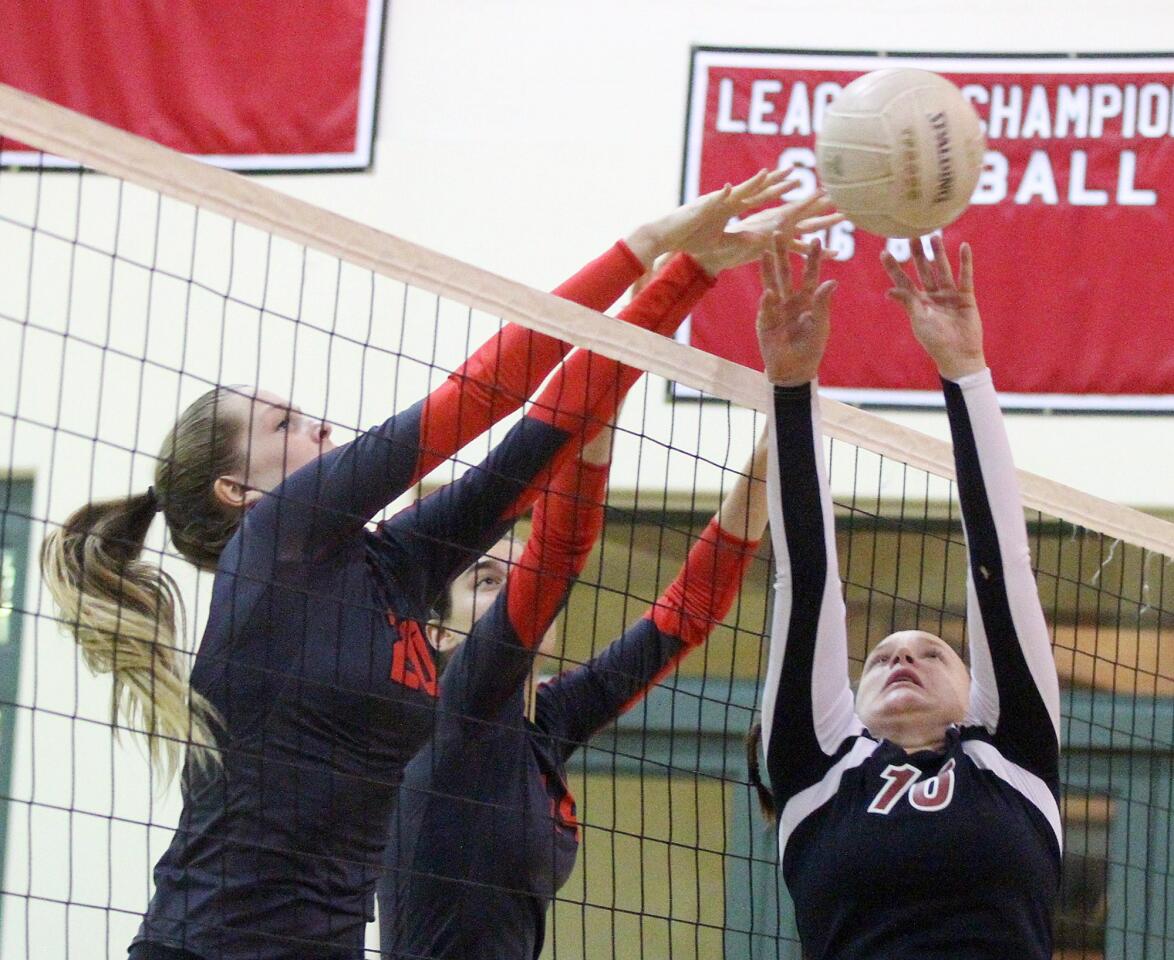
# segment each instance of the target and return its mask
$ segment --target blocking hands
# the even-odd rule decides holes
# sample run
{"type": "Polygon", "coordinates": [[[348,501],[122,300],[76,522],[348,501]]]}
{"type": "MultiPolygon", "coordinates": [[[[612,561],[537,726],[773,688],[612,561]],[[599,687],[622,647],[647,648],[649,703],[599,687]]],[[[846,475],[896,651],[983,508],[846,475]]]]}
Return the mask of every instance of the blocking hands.
{"type": "Polygon", "coordinates": [[[819,276],[824,253],[819,241],[813,241],[798,281],[793,278],[789,250],[789,236],[780,232],[760,259],[763,289],[757,316],[757,332],[766,375],[772,384],[783,386],[797,386],[816,379],[830,331],[830,301],[837,284],[833,281],[820,282],[819,276]]]}
{"type": "Polygon", "coordinates": [[[763,170],[736,186],[729,185],[686,204],[664,217],[638,228],[627,240],[628,246],[647,267],[663,252],[677,251],[689,254],[713,277],[726,269],[753,261],[771,244],[774,233],[784,234],[790,247],[801,254],[809,251],[809,244],[799,239],[800,235],[823,229],[843,219],[842,215],[832,212],[831,203],[822,192],[800,201],[778,205],[779,198],[798,184],[790,178],[791,168],[773,171],[763,170]],[[765,204],[772,205],[755,214],[749,213],[765,204]],[[733,218],[744,218],[732,224],[733,218]]]}
{"type": "Polygon", "coordinates": [[[882,263],[894,285],[887,295],[901,304],[909,317],[914,335],[937,365],[940,375],[947,380],[955,380],[983,369],[986,365],[983,349],[981,321],[974,292],[972,251],[966,242],[960,246],[958,279],[955,279],[941,236],[932,238],[933,260],[927,258],[919,241],[911,242],[913,263],[921,287],[916,285],[887,250],[881,254],[882,263]]]}

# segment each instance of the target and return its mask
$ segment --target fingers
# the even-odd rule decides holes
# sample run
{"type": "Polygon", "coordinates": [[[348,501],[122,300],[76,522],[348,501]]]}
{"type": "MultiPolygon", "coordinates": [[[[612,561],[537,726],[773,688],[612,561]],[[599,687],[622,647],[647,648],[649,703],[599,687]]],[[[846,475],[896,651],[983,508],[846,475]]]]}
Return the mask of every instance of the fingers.
{"type": "Polygon", "coordinates": [[[928,291],[937,290],[941,285],[933,264],[927,258],[920,238],[915,238],[910,240],[911,257],[920,281],[924,289],[928,291]]]}
{"type": "Polygon", "coordinates": [[[934,255],[934,266],[940,285],[948,289],[956,289],[952,269],[942,235],[934,235],[931,240],[931,245],[934,255]]]}
{"type": "MultiPolygon", "coordinates": [[[[726,229],[728,233],[760,233],[769,234],[778,229],[783,216],[784,210],[783,206],[774,205],[755,213],[739,218],[737,222],[730,224],[726,229]]],[[[797,181],[786,180],[780,186],[785,190],[797,185],[797,181]]]]}
{"type": "Polygon", "coordinates": [[[736,203],[740,203],[747,198],[756,195],[770,184],[774,175],[764,167],[751,177],[732,188],[729,198],[736,203]]]}
{"type": "Polygon", "coordinates": [[[771,182],[755,193],[746,195],[740,198],[740,204],[743,209],[748,210],[776,201],[782,196],[798,185],[798,181],[791,179],[784,179],[771,182]]]}
{"type": "Polygon", "coordinates": [[[972,294],[974,289],[973,282],[973,256],[969,243],[963,242],[959,249],[960,268],[958,288],[960,292],[972,294]]]}
{"type": "Polygon", "coordinates": [[[886,297],[897,302],[912,316],[917,304],[917,295],[914,291],[895,288],[886,292],[886,297]]]}
{"type": "Polygon", "coordinates": [[[785,246],[781,249],[775,237],[776,241],[762,253],[760,260],[760,267],[763,289],[772,291],[781,300],[789,296],[791,279],[789,263],[787,259],[785,246]]]}
{"type": "Polygon", "coordinates": [[[810,217],[832,213],[833,209],[832,202],[824,190],[820,190],[806,198],[791,202],[785,205],[784,209],[787,213],[789,220],[794,224],[810,217]]]}
{"type": "Polygon", "coordinates": [[[917,292],[914,284],[891,253],[886,249],[881,252],[881,263],[897,291],[913,295],[917,292]]]}
{"type": "Polygon", "coordinates": [[[813,239],[811,243],[811,252],[805,260],[802,287],[805,294],[813,294],[819,282],[819,277],[822,260],[822,245],[818,239],[813,239]]]}
{"type": "Polygon", "coordinates": [[[773,252],[769,249],[764,251],[760,257],[760,274],[761,284],[764,292],[778,292],[778,279],[773,252]]]}
{"type": "Polygon", "coordinates": [[[780,319],[780,298],[776,291],[765,286],[760,298],[756,324],[757,328],[762,332],[776,327],[780,319]]]}
{"type": "Polygon", "coordinates": [[[788,237],[782,233],[774,233],[772,237],[772,253],[778,280],[778,285],[777,289],[782,297],[786,297],[791,293],[793,280],[788,247],[788,237]]]}
{"type": "Polygon", "coordinates": [[[820,216],[810,217],[800,221],[795,226],[795,232],[799,234],[813,233],[827,228],[845,220],[845,215],[839,212],[820,216]]]}
{"type": "Polygon", "coordinates": [[[832,295],[838,286],[838,282],[834,280],[826,280],[816,290],[812,298],[813,306],[813,312],[818,316],[826,316],[830,311],[830,303],[832,295]]]}

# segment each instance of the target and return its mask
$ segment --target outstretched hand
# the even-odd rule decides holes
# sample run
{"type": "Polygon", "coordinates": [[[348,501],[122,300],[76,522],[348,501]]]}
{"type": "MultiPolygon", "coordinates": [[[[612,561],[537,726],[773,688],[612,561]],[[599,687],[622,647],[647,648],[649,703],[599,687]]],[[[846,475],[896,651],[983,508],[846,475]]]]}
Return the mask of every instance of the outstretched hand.
{"type": "Polygon", "coordinates": [[[807,252],[808,245],[797,239],[797,234],[819,230],[842,219],[842,215],[831,213],[831,204],[823,194],[789,204],[772,206],[756,214],[745,216],[765,204],[773,204],[799,182],[790,178],[791,168],[773,171],[763,170],[736,186],[728,185],[686,204],[664,217],[638,228],[626,241],[630,249],[648,267],[662,254],[671,251],[688,252],[712,276],[732,266],[752,261],[770,244],[773,232],[787,232],[797,252],[807,252]],[[732,225],[730,221],[738,217],[746,218],[732,225]]]}
{"type": "Polygon", "coordinates": [[[968,244],[962,243],[959,253],[959,275],[955,280],[942,237],[934,236],[932,240],[933,260],[927,259],[919,239],[911,242],[914,266],[921,284],[920,290],[886,249],[881,255],[882,264],[895,285],[887,295],[901,304],[909,317],[914,335],[934,361],[942,378],[953,380],[981,370],[986,366],[982,340],[982,324],[974,292],[972,251],[968,244]]]}
{"type": "Polygon", "coordinates": [[[771,383],[783,386],[797,386],[815,379],[826,347],[830,330],[830,299],[837,285],[835,281],[818,281],[824,251],[818,240],[812,242],[812,249],[806,260],[799,284],[794,289],[788,250],[788,236],[781,233],[775,235],[773,246],[760,257],[763,289],[757,316],[757,331],[766,374],[771,383]]]}
{"type": "Polygon", "coordinates": [[[804,255],[810,254],[816,241],[806,242],[798,237],[822,229],[843,220],[843,214],[832,212],[832,204],[824,192],[819,192],[805,199],[769,208],[733,224],[726,225],[719,231],[700,230],[692,237],[686,249],[712,277],[724,270],[754,261],[774,245],[776,236],[785,237],[784,249],[804,255]]]}

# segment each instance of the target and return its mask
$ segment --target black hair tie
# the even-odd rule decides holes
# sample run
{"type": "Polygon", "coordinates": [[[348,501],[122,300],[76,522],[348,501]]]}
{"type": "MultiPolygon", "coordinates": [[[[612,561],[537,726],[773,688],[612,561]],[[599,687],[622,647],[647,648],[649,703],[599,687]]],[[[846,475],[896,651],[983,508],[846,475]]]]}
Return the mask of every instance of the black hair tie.
{"type": "Polygon", "coordinates": [[[155,487],[152,485],[147,488],[147,495],[152,504],[153,510],[156,513],[162,512],[164,508],[163,502],[156,492],[155,487]]]}

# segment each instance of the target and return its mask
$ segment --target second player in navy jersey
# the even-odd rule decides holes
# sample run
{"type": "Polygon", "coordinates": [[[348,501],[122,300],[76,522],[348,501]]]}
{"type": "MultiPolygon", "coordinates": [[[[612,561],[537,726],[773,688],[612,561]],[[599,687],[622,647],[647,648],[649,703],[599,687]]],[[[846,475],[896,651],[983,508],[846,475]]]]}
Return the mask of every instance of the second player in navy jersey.
{"type": "Polygon", "coordinates": [[[640,620],[592,660],[538,684],[533,662],[542,642],[553,640],[551,625],[601,528],[608,438],[600,437],[585,452],[581,470],[564,469],[536,508],[532,533],[519,558],[512,540],[504,541],[455,581],[443,620],[429,627],[437,647],[456,650],[443,674],[436,737],[409,763],[389,831],[385,877],[380,886],[381,949],[387,957],[441,960],[534,960],[542,950],[548,905],[572,871],[580,843],[575,803],[565,781],[566,762],[592,735],[634,704],[690,651],[700,645],[729,610],[766,524],[765,442],[729,492],[673,582],[640,620]]]}
{"type": "Polygon", "coordinates": [[[957,281],[939,237],[930,261],[914,243],[917,287],[888,255],[884,262],[916,335],[940,370],[953,443],[969,563],[967,571],[969,670],[951,647],[932,634],[912,629],[888,636],[867,656],[855,701],[849,685],[847,647],[830,497],[824,471],[818,400],[814,383],[828,334],[831,283],[819,284],[817,254],[793,289],[786,251],[778,250],[764,260],[764,293],[757,324],[767,375],[774,386],[770,467],[771,527],[778,573],[768,673],[763,698],[763,742],[778,825],[780,864],[795,906],[804,955],[812,960],[1046,960],[1051,957],[1051,917],[1059,883],[1061,852],[1058,756],[1059,693],[1049,639],[1033,578],[1021,502],[1000,412],[984,358],[969,246],[962,245],[957,281]]]}

